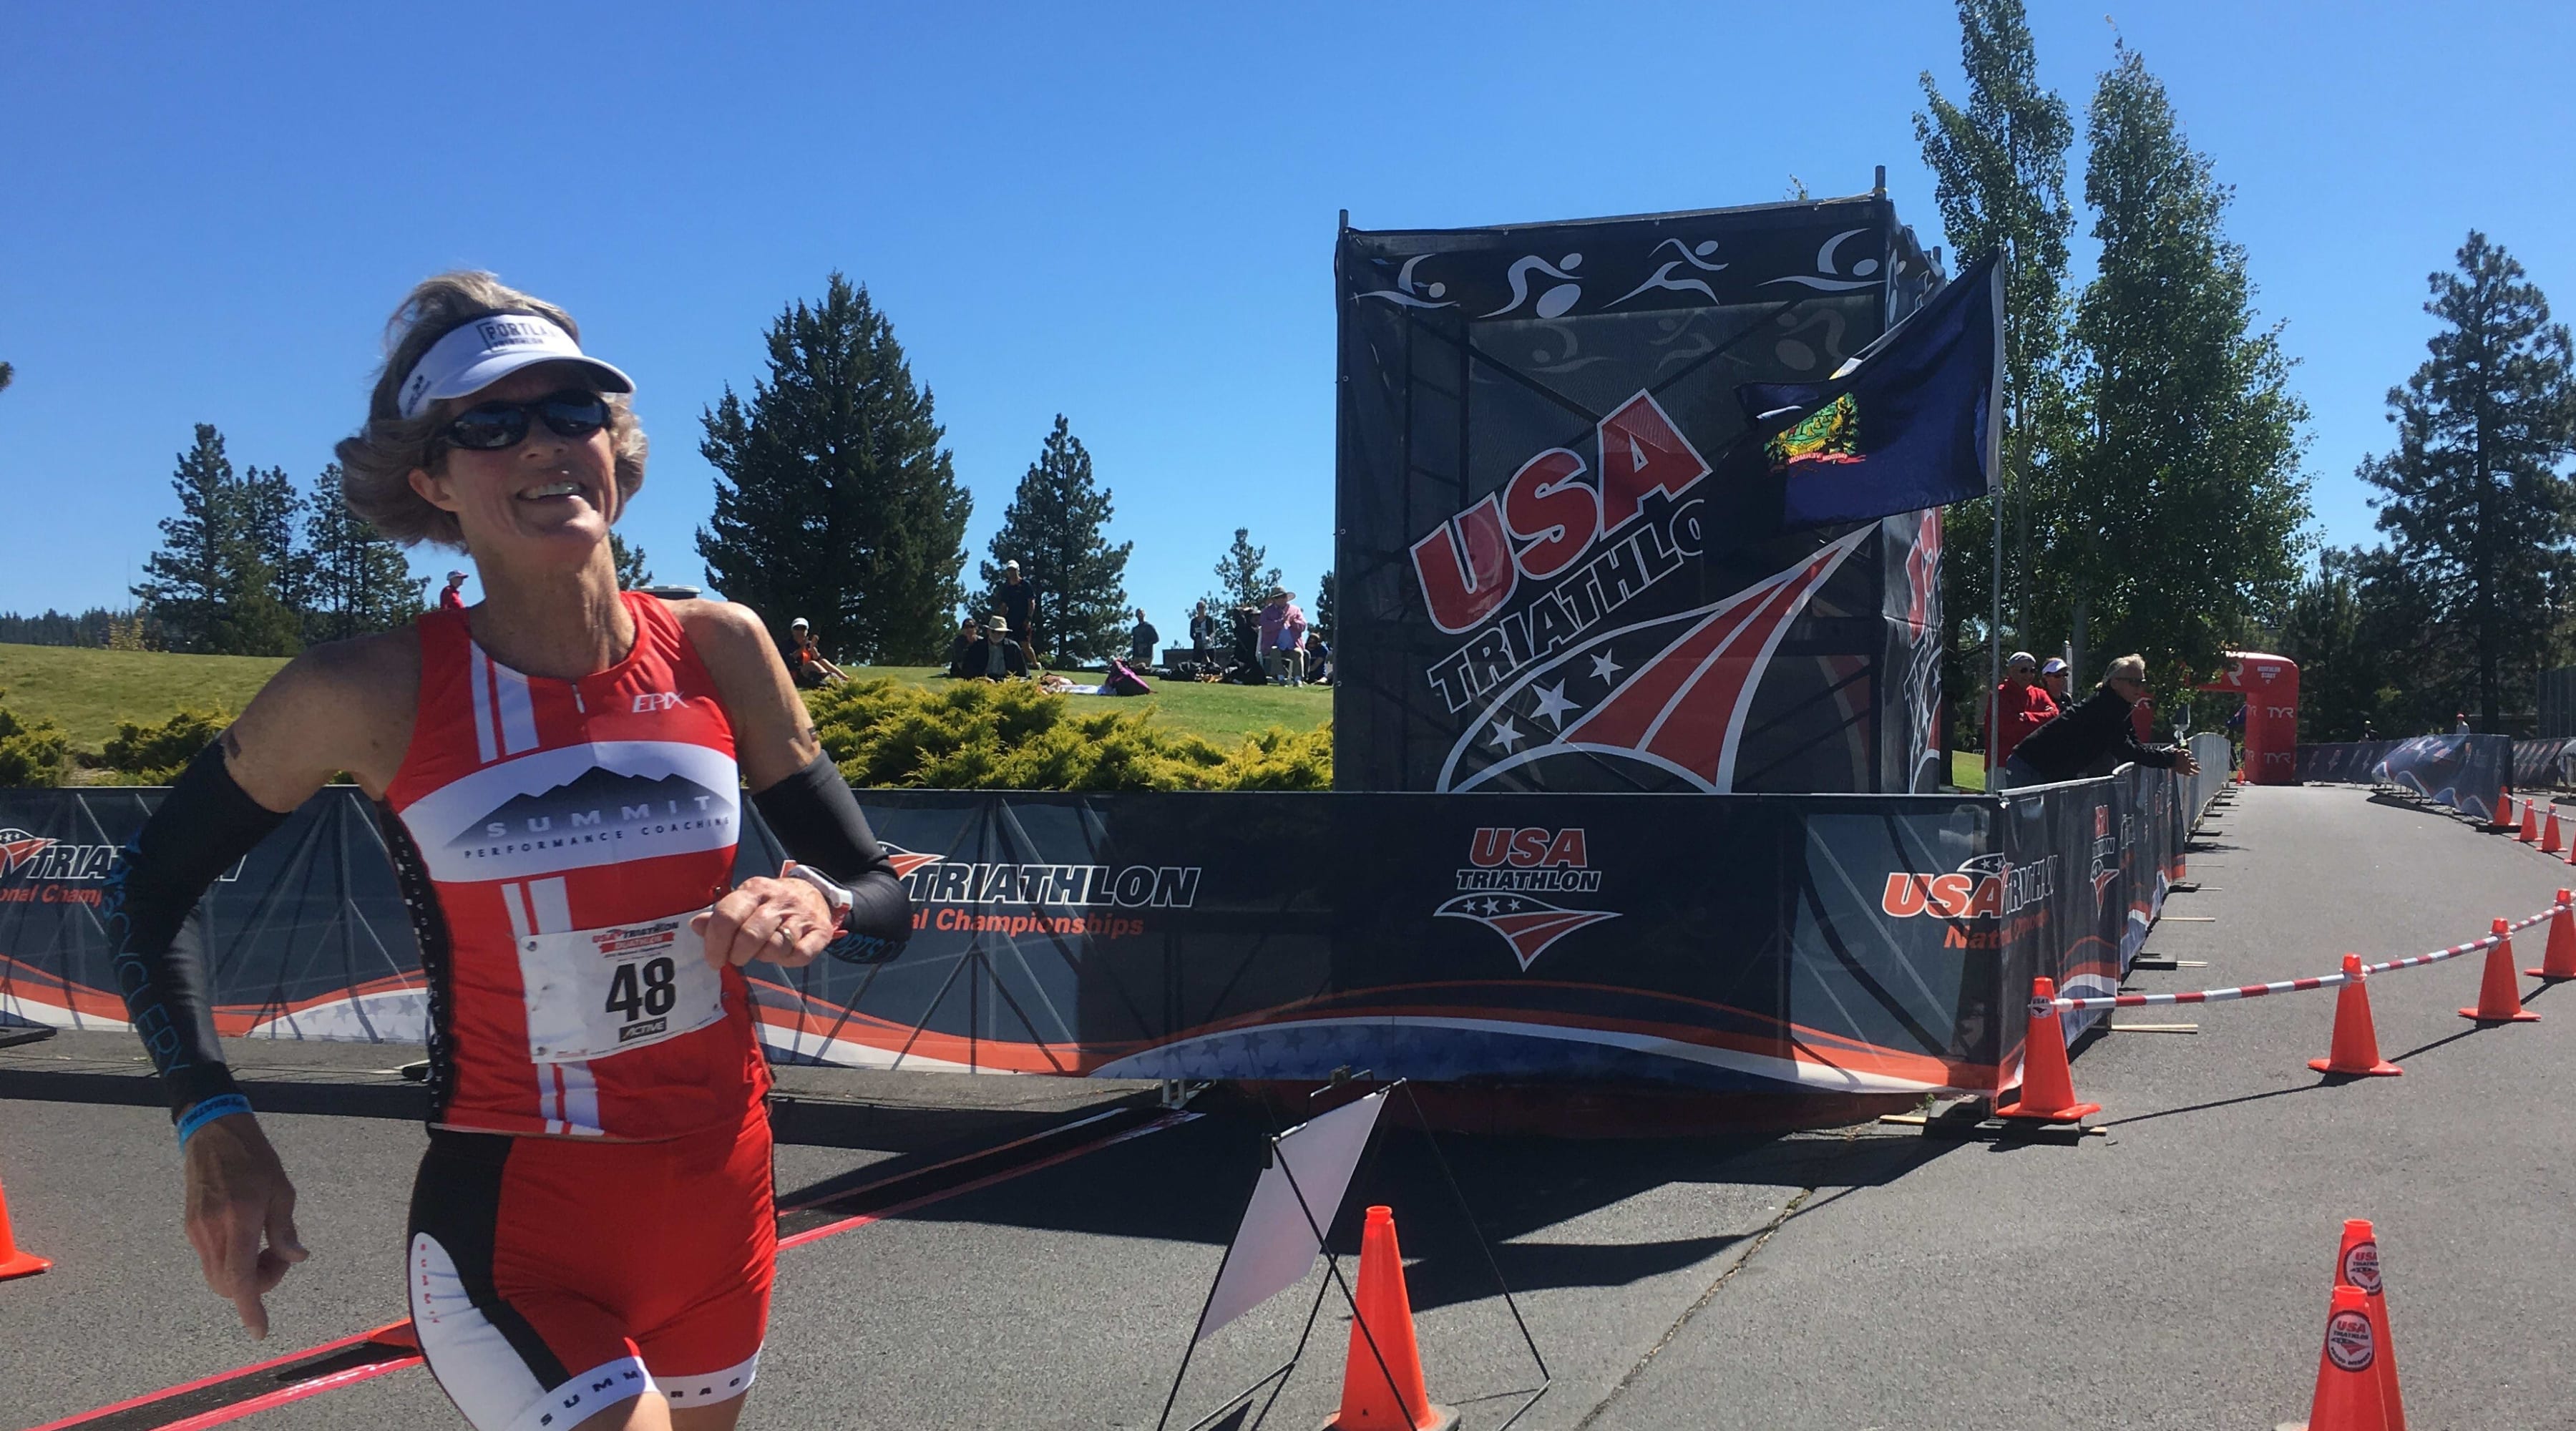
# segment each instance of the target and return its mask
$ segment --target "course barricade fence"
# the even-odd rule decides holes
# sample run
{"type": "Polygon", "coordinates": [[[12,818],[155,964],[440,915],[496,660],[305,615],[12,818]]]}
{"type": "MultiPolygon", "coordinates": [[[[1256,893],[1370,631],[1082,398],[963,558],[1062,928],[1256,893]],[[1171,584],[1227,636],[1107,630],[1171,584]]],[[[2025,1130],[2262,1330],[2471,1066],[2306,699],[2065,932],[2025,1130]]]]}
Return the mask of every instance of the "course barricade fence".
{"type": "Polygon", "coordinates": [[[2441,804],[2482,821],[2495,819],[2498,793],[2517,784],[2515,743],[2503,735],[2456,734],[2417,737],[2408,740],[2303,744],[2296,750],[2298,777],[2302,783],[2348,783],[2393,786],[2419,798],[2441,804]]]}
{"type": "MultiPolygon", "coordinates": [[[[2112,992],[2182,865],[2185,838],[2219,781],[2127,768],[2114,775],[2000,797],[1973,795],[1056,794],[869,790],[859,798],[913,898],[914,936],[889,961],[751,969],[747,992],[772,1058],[829,1065],[1199,1079],[1323,1079],[1344,1065],[1423,1079],[1644,1080],[1719,1089],[1853,1093],[1993,1092],[2019,1069],[2024,991],[2035,973],[2064,979],[2073,992],[2112,992]]],[[[320,794],[214,886],[202,904],[217,1029],[228,1036],[417,1043],[425,1038],[429,990],[372,807],[354,788],[320,794]]],[[[101,902],[161,790],[0,790],[0,1020],[122,1030],[101,902]]],[[[783,853],[745,802],[736,877],[774,872],[783,853]]]]}

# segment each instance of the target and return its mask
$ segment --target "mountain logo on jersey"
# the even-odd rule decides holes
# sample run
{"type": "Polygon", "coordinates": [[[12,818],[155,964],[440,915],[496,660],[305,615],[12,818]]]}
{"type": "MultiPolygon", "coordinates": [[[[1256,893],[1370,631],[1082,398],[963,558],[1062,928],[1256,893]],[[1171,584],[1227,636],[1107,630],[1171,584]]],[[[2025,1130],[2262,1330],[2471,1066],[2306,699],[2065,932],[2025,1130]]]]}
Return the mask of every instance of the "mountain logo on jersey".
{"type": "Polygon", "coordinates": [[[514,796],[489,811],[448,841],[448,849],[472,858],[481,850],[541,840],[610,839],[627,832],[657,833],[704,828],[711,822],[730,824],[734,802],[677,773],[652,779],[594,766],[569,782],[537,793],[514,796]]]}
{"type": "Polygon", "coordinates": [[[739,776],[729,751],[678,741],[601,741],[546,750],[472,770],[401,808],[399,814],[438,881],[479,881],[520,879],[627,861],[728,851],[739,834],[739,776]]]}

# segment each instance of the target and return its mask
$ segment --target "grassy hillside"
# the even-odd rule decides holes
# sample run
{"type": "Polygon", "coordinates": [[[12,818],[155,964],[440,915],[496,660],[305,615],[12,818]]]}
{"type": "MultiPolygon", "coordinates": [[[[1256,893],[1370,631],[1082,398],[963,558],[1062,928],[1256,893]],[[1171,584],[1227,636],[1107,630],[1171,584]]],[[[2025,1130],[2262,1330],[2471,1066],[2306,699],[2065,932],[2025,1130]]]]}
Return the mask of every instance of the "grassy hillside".
{"type": "Polygon", "coordinates": [[[51,720],[64,727],[76,750],[95,753],[114,735],[119,720],[156,725],[184,708],[213,708],[237,714],[262,684],[286,662],[283,658],[211,656],[0,644],[0,699],[22,718],[51,720]]]}
{"type": "MultiPolygon", "coordinates": [[[[1177,731],[1197,734],[1223,745],[1232,745],[1251,733],[1276,725],[1297,733],[1317,729],[1331,718],[1332,694],[1329,688],[1213,685],[1148,677],[1155,694],[1142,697],[1072,697],[1079,711],[1110,710],[1125,713],[1154,709],[1161,724],[1177,731]]],[[[881,676],[943,690],[954,684],[932,667],[851,667],[853,678],[881,676]]],[[[1098,674],[1066,673],[1077,683],[1096,683],[1098,674]]]]}
{"type": "MultiPolygon", "coordinates": [[[[237,714],[269,676],[285,664],[283,658],[200,656],[0,644],[0,698],[23,718],[53,720],[64,727],[76,749],[95,754],[115,733],[119,720],[158,724],[185,707],[216,708],[237,714]]],[[[1134,698],[1074,698],[1078,708],[1131,712],[1155,708],[1163,725],[1228,745],[1273,724],[1300,732],[1316,729],[1331,717],[1329,689],[1223,686],[1156,680],[1156,695],[1134,698]]],[[[939,689],[951,684],[931,668],[860,667],[852,675],[882,675],[939,689]]]]}

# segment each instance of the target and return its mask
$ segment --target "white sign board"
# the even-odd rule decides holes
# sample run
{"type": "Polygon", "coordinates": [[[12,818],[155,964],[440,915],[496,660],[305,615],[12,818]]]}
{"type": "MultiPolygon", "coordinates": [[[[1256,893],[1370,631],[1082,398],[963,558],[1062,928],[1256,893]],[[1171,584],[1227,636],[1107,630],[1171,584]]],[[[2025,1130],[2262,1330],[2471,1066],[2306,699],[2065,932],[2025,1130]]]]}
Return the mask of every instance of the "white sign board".
{"type": "Polygon", "coordinates": [[[1382,1089],[1280,1134],[1273,1140],[1274,1158],[1257,1183],[1193,1339],[1198,1341],[1307,1276],[1322,1247],[1317,1231],[1330,1232],[1389,1091],[1382,1089]]]}

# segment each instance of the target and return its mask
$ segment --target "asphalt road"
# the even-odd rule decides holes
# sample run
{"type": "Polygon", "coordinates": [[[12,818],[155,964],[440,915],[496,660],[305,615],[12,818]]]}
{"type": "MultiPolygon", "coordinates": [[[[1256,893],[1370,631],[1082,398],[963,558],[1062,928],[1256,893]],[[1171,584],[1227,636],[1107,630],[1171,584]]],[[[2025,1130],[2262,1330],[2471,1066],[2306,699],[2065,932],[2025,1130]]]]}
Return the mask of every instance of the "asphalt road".
{"type": "MultiPolygon", "coordinates": [[[[2076,1145],[1944,1143],[1879,1125],[1782,1137],[1613,1142],[1494,1137],[1442,1141],[1556,1380],[1521,1427],[2268,1428],[2305,1417],[2341,1219],[2376,1219],[2412,1427],[2576,1427],[2576,1345],[2559,1333],[2576,1233],[2566,1182],[2576,1133],[2576,992],[2532,995],[2541,1023],[2480,1029],[2452,1013],[2477,991],[2470,958],[2372,982],[2381,1046],[2406,1076],[2336,1085],[2304,1067],[2327,1049],[2331,992],[2122,1015],[2120,1022],[2197,1022],[2199,1034],[2110,1033],[2079,1049],[2074,1080],[2110,1131],[2076,1145]]],[[[1259,1158],[1259,1119],[1215,1115],[789,1250],[750,1427],[1151,1427],[1259,1158]]],[[[400,1117],[291,1112],[266,1118],[301,1185],[304,1232],[317,1254],[273,1300],[277,1337],[255,1349],[202,1289],[176,1224],[167,1119],[150,1109],[54,1097],[0,1099],[0,1158],[22,1242],[59,1260],[55,1273],[0,1287],[0,1425],[25,1426],[399,1317],[400,1211],[422,1135],[400,1117]]],[[[2330,972],[2345,948],[2378,959],[2448,945],[2542,906],[2576,871],[2440,815],[2324,787],[2246,790],[2209,822],[2189,861],[2204,890],[2173,902],[2147,947],[2210,967],[2133,976],[2133,988],[2175,990],[2330,972]]],[[[1494,1428],[1539,1381],[1423,1139],[1388,1136],[1359,1197],[1396,1206],[1432,1392],[1494,1428]]],[[[782,1193],[1020,1127],[1065,1105],[972,1107],[944,1092],[877,1102],[780,1151],[782,1193]]],[[[1182,1396],[1182,1424],[1288,1354],[1314,1280],[1203,1346],[1182,1396]]],[[[411,1369],[263,1414],[245,1425],[366,1428],[455,1425],[427,1375],[411,1369]]],[[[1329,1307],[1269,1424],[1311,1427],[1333,1406],[1348,1322],[1329,1307]]],[[[985,1078],[976,1087],[1067,1098],[1080,1086],[985,1078]]]]}

